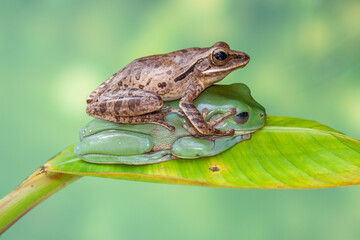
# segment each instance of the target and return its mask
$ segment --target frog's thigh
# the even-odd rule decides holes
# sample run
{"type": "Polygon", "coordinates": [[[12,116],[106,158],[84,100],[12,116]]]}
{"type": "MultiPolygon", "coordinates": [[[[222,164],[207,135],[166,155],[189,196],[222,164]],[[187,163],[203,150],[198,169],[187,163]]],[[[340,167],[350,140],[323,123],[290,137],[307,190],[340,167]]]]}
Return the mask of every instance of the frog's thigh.
{"type": "Polygon", "coordinates": [[[116,92],[116,94],[110,95],[113,92],[106,92],[100,97],[98,101],[92,103],[87,105],[87,111],[89,115],[109,115],[124,116],[136,116],[145,114],[153,112],[159,110],[163,107],[163,102],[162,98],[150,92],[139,90],[125,90],[116,92]]]}
{"type": "Polygon", "coordinates": [[[242,141],[247,140],[240,136],[234,136],[230,137],[225,137],[210,139],[199,138],[193,137],[184,137],[177,140],[173,143],[172,147],[172,151],[173,155],[182,158],[196,158],[216,155],[222,152],[227,150],[236,144],[242,141]]]}
{"type": "Polygon", "coordinates": [[[112,155],[125,156],[136,155],[144,153],[150,152],[154,146],[153,138],[149,135],[127,131],[109,130],[110,131],[101,132],[90,136],[85,138],[79,143],[75,147],[74,154],[81,158],[86,160],[89,155],[101,155],[106,156],[112,155]]]}

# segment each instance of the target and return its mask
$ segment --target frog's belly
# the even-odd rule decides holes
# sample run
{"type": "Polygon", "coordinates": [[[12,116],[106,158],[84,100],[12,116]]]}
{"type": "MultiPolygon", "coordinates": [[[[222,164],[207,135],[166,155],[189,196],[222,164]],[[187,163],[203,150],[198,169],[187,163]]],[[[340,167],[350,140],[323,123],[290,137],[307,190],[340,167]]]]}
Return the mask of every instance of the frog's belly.
{"type": "Polygon", "coordinates": [[[183,96],[178,96],[174,97],[163,97],[163,101],[170,101],[179,99],[183,96]]]}
{"type": "Polygon", "coordinates": [[[178,92],[174,93],[167,93],[161,96],[164,102],[165,101],[169,101],[176,100],[182,98],[183,94],[182,92],[178,92]]]}

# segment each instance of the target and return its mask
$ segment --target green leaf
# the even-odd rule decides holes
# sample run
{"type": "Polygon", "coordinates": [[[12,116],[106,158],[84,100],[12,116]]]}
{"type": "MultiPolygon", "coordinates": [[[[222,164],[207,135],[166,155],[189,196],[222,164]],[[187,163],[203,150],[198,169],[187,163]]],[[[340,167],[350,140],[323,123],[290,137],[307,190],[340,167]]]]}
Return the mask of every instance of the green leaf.
{"type": "Polygon", "coordinates": [[[74,146],[69,147],[45,164],[46,171],[80,175],[113,178],[129,180],[162,183],[234,188],[319,188],[354,185],[360,183],[360,141],[313,121],[294,118],[268,116],[266,125],[262,130],[255,132],[250,140],[238,144],[229,150],[216,156],[190,160],[181,159],[150,165],[135,166],[125,165],[104,165],[87,163],[74,156],[72,152],[74,146]]]}

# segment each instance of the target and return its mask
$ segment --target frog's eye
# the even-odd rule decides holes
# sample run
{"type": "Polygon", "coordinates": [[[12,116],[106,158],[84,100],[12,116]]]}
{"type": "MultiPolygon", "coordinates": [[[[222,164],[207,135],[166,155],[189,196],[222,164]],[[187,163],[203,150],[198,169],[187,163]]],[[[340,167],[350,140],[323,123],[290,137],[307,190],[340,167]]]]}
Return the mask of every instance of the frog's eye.
{"type": "Polygon", "coordinates": [[[215,65],[223,65],[227,62],[228,56],[226,52],[222,49],[217,49],[213,52],[212,56],[212,60],[215,65]]]}
{"type": "Polygon", "coordinates": [[[233,120],[238,124],[243,124],[247,122],[249,118],[249,113],[247,112],[242,112],[233,117],[233,120]]]}

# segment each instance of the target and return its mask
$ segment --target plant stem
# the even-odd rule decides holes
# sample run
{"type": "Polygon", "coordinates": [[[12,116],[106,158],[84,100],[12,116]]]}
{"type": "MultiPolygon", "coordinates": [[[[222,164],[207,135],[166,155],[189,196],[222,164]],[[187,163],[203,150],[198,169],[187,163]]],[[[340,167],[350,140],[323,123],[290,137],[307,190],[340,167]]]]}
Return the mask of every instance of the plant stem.
{"type": "Polygon", "coordinates": [[[6,196],[0,200],[0,235],[5,232],[8,228],[29,211],[38,204],[47,198],[67,185],[73,182],[81,177],[81,176],[59,173],[54,173],[46,172],[42,166],[32,174],[22,183],[15,189],[6,196]]]}

